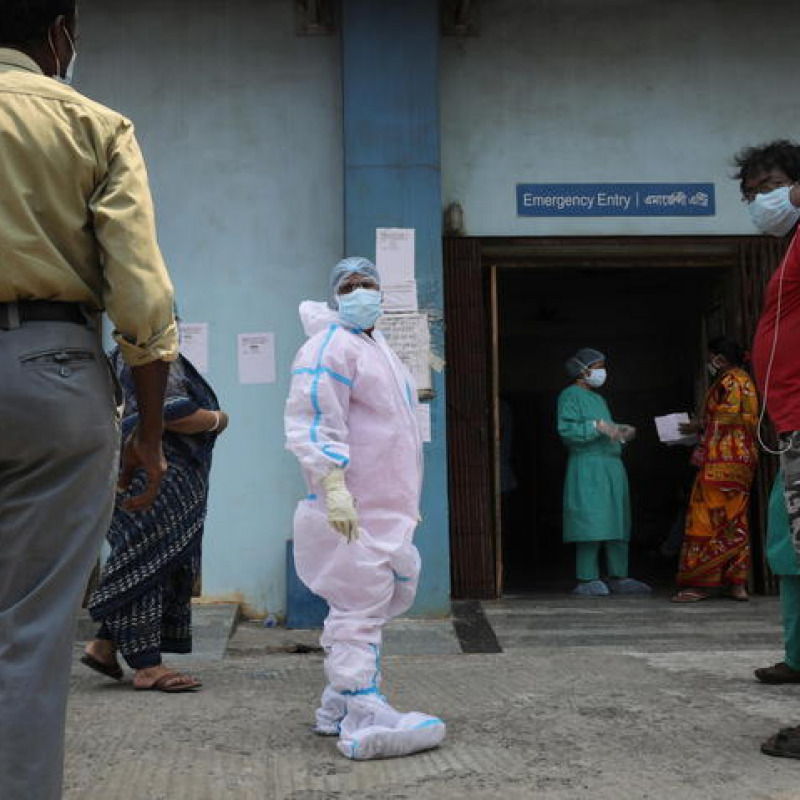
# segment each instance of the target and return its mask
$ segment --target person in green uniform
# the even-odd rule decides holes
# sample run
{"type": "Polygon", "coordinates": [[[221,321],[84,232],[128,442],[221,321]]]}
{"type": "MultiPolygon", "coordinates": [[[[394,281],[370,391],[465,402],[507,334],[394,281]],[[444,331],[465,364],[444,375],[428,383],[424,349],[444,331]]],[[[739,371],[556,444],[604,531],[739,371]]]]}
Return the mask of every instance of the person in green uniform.
{"type": "Polygon", "coordinates": [[[573,593],[584,596],[604,596],[613,592],[621,594],[643,594],[651,591],[649,586],[628,576],[628,557],[630,533],[630,505],[627,475],[621,458],[622,446],[636,435],[633,426],[614,424],[607,403],[596,391],[606,382],[605,354],[591,348],[582,348],[564,364],[573,383],[561,392],[558,399],[557,420],[558,431],[569,452],[563,498],[563,542],[576,544],[577,577],[578,584],[573,593]],[[605,551],[608,579],[600,580],[600,548],[605,551]]]}
{"type": "Polygon", "coordinates": [[[755,676],[760,682],[773,684],[800,683],[800,567],[792,542],[788,513],[785,502],[783,477],[780,471],[775,480],[770,498],[768,512],[767,557],[770,568],[780,579],[781,608],[784,631],[785,660],[773,666],[756,669],[755,676]]]}

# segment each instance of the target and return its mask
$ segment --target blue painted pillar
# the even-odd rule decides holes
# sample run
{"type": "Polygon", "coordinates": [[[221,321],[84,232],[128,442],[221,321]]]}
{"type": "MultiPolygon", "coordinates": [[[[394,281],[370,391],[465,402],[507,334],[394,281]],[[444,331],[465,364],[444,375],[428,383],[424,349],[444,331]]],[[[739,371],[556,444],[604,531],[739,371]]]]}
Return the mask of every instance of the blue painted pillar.
{"type": "MultiPolygon", "coordinates": [[[[444,355],[439,116],[439,0],[403,0],[399,2],[377,2],[373,0],[342,0],[343,113],[345,156],[345,254],[375,257],[375,230],[380,227],[414,228],[416,232],[416,266],[420,308],[429,312],[432,322],[432,344],[435,354],[444,355]]],[[[431,404],[434,442],[425,445],[425,483],[422,509],[423,521],[414,538],[423,558],[423,573],[414,614],[433,617],[449,613],[450,576],[444,374],[440,371],[434,374],[435,397],[431,404]]]]}

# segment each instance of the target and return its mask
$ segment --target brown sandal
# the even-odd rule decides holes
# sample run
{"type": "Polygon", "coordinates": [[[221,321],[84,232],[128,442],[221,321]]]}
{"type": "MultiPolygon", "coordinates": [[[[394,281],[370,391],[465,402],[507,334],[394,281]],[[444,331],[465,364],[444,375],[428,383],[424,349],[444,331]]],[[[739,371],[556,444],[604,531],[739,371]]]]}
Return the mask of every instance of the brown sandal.
{"type": "Polygon", "coordinates": [[[88,653],[84,653],[80,660],[80,662],[94,671],[105,676],[113,679],[119,681],[123,679],[124,675],[123,671],[115,657],[113,663],[108,663],[101,661],[88,653]]]}
{"type": "Polygon", "coordinates": [[[166,693],[179,693],[192,692],[202,687],[202,683],[191,676],[175,671],[164,673],[152,683],[146,686],[135,686],[136,691],[158,691],[166,693]]]}

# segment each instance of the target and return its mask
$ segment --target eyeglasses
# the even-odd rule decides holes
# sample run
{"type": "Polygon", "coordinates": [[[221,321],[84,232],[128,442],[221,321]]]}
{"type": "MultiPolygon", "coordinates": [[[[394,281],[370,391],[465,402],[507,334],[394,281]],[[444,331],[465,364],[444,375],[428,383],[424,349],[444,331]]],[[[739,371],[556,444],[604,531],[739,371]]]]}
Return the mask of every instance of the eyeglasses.
{"type": "Polygon", "coordinates": [[[380,288],[378,283],[374,279],[368,278],[359,279],[348,280],[339,285],[337,292],[340,295],[349,294],[359,288],[376,291],[380,288]]]}

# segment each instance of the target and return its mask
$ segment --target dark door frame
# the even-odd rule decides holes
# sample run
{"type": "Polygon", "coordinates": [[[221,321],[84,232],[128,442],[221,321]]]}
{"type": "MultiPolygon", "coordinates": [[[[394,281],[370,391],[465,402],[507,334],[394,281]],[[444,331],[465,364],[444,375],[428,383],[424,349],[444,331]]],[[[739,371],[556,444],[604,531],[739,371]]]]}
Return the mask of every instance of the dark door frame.
{"type": "MultiPolygon", "coordinates": [[[[444,239],[445,343],[447,366],[447,413],[452,597],[457,598],[491,599],[502,595],[502,559],[495,485],[496,404],[493,395],[496,337],[493,314],[493,267],[542,267],[621,268],[719,267],[734,270],[734,285],[727,309],[727,327],[744,341],[751,341],[763,302],[764,289],[786,246],[782,240],[759,236],[610,236],[604,237],[462,237],[444,239]]],[[[753,585],[758,592],[774,593],[777,585],[767,566],[763,543],[768,498],[776,467],[773,459],[763,458],[753,490],[753,585]]]]}

